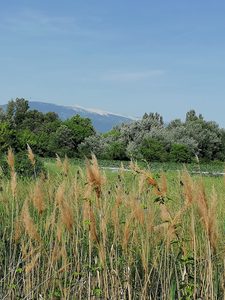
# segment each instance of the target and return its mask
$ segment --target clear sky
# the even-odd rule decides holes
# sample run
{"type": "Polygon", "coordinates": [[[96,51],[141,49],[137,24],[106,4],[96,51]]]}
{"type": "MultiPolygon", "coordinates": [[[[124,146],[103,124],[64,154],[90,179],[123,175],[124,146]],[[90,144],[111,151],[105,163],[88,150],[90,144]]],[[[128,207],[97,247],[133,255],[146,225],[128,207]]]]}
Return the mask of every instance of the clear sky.
{"type": "Polygon", "coordinates": [[[0,18],[0,104],[5,103],[12,98],[23,97],[29,100],[68,105],[79,105],[89,108],[95,108],[127,115],[142,116],[144,112],[160,112],[166,121],[179,117],[183,118],[187,110],[193,108],[207,119],[216,121],[225,128],[225,1],[221,0],[77,0],[8,0],[1,1],[0,18]]]}

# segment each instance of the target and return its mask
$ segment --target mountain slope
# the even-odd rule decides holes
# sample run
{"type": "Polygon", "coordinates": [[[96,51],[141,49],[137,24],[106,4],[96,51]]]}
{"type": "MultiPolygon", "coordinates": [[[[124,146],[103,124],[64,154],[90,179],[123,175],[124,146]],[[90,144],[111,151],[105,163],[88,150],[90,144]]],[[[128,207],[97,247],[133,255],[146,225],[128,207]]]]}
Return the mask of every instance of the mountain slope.
{"type": "Polygon", "coordinates": [[[133,119],[128,117],[122,116],[116,114],[104,112],[103,111],[87,109],[77,106],[72,107],[59,105],[48,103],[34,101],[30,101],[32,102],[29,102],[30,109],[35,109],[41,112],[45,113],[49,112],[53,112],[57,113],[62,120],[64,120],[78,114],[82,117],[85,117],[90,118],[96,130],[100,132],[105,132],[112,129],[113,127],[122,123],[127,123],[133,121],[133,119]]]}

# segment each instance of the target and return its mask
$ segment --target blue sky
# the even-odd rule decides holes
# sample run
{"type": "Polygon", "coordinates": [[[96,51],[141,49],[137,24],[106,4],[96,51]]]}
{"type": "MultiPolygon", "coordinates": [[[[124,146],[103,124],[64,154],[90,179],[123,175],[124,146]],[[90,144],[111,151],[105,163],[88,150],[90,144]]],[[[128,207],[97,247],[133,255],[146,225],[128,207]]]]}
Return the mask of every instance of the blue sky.
{"type": "Polygon", "coordinates": [[[79,105],[89,108],[96,108],[126,115],[141,116],[146,112],[160,112],[167,121],[176,118],[184,118],[186,112],[193,108],[207,119],[216,121],[225,128],[225,1],[198,0],[156,0],[110,0],[54,0],[43,1],[8,0],[1,3],[0,20],[0,104],[5,103],[12,98],[21,97],[35,101],[43,101],[67,105],[79,105]]]}

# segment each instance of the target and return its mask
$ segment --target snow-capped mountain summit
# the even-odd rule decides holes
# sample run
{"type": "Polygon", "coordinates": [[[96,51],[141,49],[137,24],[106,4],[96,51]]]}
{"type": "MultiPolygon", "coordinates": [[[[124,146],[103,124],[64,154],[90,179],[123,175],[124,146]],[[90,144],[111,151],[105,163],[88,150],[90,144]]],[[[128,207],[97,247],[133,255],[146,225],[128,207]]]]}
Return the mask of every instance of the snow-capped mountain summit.
{"type": "Polygon", "coordinates": [[[136,119],[129,117],[123,116],[121,115],[103,111],[98,109],[87,109],[83,107],[78,105],[72,106],[66,106],[49,103],[34,101],[29,102],[30,109],[35,109],[41,112],[45,113],[49,112],[53,112],[57,113],[62,120],[64,120],[78,114],[82,117],[90,118],[94,126],[98,132],[105,132],[112,129],[113,127],[122,123],[126,123],[131,122],[136,119]]]}

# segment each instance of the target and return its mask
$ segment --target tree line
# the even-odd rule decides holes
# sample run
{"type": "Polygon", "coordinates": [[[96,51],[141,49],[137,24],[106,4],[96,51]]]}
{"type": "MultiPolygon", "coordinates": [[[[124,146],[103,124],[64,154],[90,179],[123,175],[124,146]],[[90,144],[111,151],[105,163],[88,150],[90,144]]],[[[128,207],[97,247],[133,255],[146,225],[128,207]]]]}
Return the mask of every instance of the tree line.
{"type": "Polygon", "coordinates": [[[145,114],[142,119],[128,124],[123,124],[114,128],[105,134],[97,134],[87,137],[79,146],[79,151],[87,156],[92,152],[96,154],[99,158],[124,160],[131,159],[163,162],[167,161],[182,162],[186,163],[190,162],[197,157],[203,161],[219,160],[224,162],[225,158],[225,130],[219,127],[217,123],[212,121],[206,121],[201,114],[197,116],[196,111],[192,110],[187,112],[185,121],[183,123],[180,119],[176,119],[167,124],[165,124],[161,115],[157,113],[153,113],[145,114]]]}
{"type": "Polygon", "coordinates": [[[97,133],[94,128],[90,119],[81,117],[76,115],[69,119],[62,121],[57,114],[53,112],[43,113],[36,110],[30,110],[28,101],[22,98],[9,101],[5,110],[1,109],[0,114],[0,152],[5,153],[10,146],[17,153],[24,151],[28,143],[35,153],[42,157],[53,157],[56,153],[60,156],[77,157],[90,156],[93,152],[99,159],[125,160],[134,159],[152,161],[160,161],[191,162],[196,155],[199,159],[207,161],[214,160],[225,161],[225,130],[219,126],[216,122],[204,120],[203,115],[197,115],[193,109],[186,114],[185,122],[178,119],[172,121],[168,124],[165,124],[161,115],[157,113],[146,113],[141,120],[135,121],[131,123],[119,125],[115,127],[110,131],[104,134],[97,133]]]}
{"type": "Polygon", "coordinates": [[[6,152],[10,146],[16,153],[21,152],[27,149],[27,143],[31,147],[36,154],[42,157],[50,157],[55,156],[56,153],[61,156],[65,156],[66,155],[70,157],[77,155],[78,150],[78,146],[85,138],[95,134],[95,131],[90,119],[86,118],[82,118],[78,115],[74,116],[66,121],[62,121],[57,114],[53,112],[43,113],[36,110],[30,110],[28,101],[22,98],[17,98],[17,99],[9,101],[5,110],[1,109],[0,114],[0,152],[6,152]]]}

